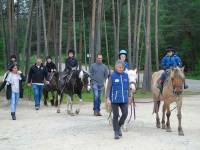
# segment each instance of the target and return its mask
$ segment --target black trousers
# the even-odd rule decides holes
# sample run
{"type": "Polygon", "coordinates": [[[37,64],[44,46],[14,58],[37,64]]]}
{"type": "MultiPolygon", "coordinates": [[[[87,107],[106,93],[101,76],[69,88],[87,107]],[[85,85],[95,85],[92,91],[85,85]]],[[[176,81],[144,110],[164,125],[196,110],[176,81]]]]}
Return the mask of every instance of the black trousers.
{"type": "Polygon", "coordinates": [[[120,128],[124,123],[127,117],[128,113],[128,103],[112,103],[111,106],[112,106],[113,118],[113,128],[115,132],[118,132],[120,128]],[[121,110],[122,114],[119,120],[119,107],[121,110]]]}

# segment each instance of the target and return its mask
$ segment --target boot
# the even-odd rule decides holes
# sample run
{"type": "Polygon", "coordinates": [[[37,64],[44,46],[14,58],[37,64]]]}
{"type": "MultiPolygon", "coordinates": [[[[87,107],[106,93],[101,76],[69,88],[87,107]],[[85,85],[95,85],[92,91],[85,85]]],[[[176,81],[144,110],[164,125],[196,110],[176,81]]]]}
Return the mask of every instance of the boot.
{"type": "Polygon", "coordinates": [[[16,120],[15,112],[11,112],[12,120],[16,120]]]}
{"type": "Polygon", "coordinates": [[[163,90],[163,81],[160,80],[157,85],[157,88],[160,89],[161,94],[163,90]]]}
{"type": "Polygon", "coordinates": [[[115,131],[114,134],[114,139],[119,139],[120,137],[119,136],[119,132],[115,131]]]}

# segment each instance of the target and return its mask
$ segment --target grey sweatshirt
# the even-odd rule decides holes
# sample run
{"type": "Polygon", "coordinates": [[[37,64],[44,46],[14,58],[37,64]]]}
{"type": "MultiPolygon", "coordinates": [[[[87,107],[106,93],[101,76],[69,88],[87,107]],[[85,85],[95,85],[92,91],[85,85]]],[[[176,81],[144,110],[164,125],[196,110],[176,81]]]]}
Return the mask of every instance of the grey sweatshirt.
{"type": "Polygon", "coordinates": [[[95,63],[91,65],[90,70],[90,74],[92,79],[92,83],[96,83],[100,85],[104,85],[104,83],[108,76],[108,70],[107,66],[102,63],[98,64],[100,63],[95,63]]]}

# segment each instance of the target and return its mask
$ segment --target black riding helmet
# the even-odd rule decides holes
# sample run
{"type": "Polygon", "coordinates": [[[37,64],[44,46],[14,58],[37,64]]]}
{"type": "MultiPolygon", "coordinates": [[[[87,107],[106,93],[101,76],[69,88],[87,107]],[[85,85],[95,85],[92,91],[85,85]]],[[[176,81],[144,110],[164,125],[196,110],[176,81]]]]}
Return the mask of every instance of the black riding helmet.
{"type": "Polygon", "coordinates": [[[175,53],[175,49],[172,47],[168,47],[165,49],[165,53],[167,53],[171,51],[174,53],[175,53]]]}

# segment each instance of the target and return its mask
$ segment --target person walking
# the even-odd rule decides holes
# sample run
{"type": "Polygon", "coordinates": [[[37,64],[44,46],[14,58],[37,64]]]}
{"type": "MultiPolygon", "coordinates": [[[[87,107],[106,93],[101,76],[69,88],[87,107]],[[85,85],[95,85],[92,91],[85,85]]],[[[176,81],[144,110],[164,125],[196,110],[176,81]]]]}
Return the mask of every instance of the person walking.
{"type": "Polygon", "coordinates": [[[48,74],[47,70],[45,66],[43,66],[42,61],[42,59],[38,58],[36,61],[36,62],[30,69],[28,76],[28,86],[32,87],[34,95],[35,105],[35,109],[38,110],[40,109],[40,103],[43,91],[44,82],[46,82],[47,85],[49,83],[48,78],[48,74]]]}
{"type": "Polygon", "coordinates": [[[14,65],[10,66],[10,71],[6,79],[7,85],[7,90],[10,90],[10,105],[11,115],[13,120],[16,120],[16,109],[19,99],[20,97],[21,99],[23,95],[23,91],[22,82],[25,81],[25,78],[23,74],[19,71],[18,72],[18,68],[16,64],[12,64],[14,65]]]}
{"type": "Polygon", "coordinates": [[[125,65],[123,61],[119,60],[118,60],[115,65],[115,70],[111,75],[109,78],[108,83],[106,89],[106,94],[105,92],[106,97],[106,101],[108,106],[111,106],[113,115],[113,125],[114,135],[114,139],[119,139],[122,135],[122,133],[121,128],[125,121],[127,117],[128,113],[128,103],[131,103],[132,100],[129,89],[129,81],[128,74],[124,72],[125,65]],[[121,109],[121,113],[122,113],[121,117],[119,119],[119,108],[121,109]]]}
{"type": "Polygon", "coordinates": [[[98,53],[96,59],[96,63],[92,64],[90,68],[90,72],[92,83],[93,94],[94,98],[93,103],[93,107],[94,115],[97,116],[101,116],[100,109],[101,101],[101,97],[104,86],[104,83],[108,76],[108,70],[107,66],[102,63],[102,60],[103,58],[101,53],[98,53]]]}

